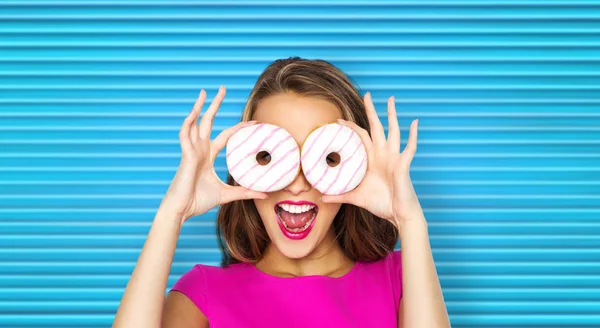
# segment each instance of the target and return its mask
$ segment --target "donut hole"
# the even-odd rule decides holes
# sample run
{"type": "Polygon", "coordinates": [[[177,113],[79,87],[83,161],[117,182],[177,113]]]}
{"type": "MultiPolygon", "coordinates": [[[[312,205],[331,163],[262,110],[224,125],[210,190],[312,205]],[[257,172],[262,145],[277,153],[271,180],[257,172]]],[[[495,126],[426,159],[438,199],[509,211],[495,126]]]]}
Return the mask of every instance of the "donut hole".
{"type": "Polygon", "coordinates": [[[271,155],[266,151],[261,151],[257,153],[256,158],[257,163],[262,166],[268,165],[271,161],[271,155]]]}
{"type": "Polygon", "coordinates": [[[328,154],[326,158],[326,161],[330,168],[331,167],[335,167],[340,164],[341,160],[341,159],[340,155],[336,152],[331,152],[333,153],[328,154]]]}

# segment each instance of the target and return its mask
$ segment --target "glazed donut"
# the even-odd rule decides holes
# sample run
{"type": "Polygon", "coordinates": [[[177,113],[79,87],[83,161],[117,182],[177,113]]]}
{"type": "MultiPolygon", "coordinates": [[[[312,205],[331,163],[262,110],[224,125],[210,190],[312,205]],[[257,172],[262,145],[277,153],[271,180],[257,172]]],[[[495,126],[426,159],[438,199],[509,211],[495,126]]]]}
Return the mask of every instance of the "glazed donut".
{"type": "Polygon", "coordinates": [[[269,192],[281,190],[295,180],[300,168],[300,154],[298,145],[291,135],[283,128],[273,125],[262,123],[241,128],[230,137],[227,143],[226,160],[229,173],[238,184],[246,188],[262,192],[269,192]]]}
{"type": "Polygon", "coordinates": [[[328,195],[336,195],[345,193],[354,189],[362,180],[367,170],[367,158],[366,150],[359,135],[349,127],[340,124],[334,123],[322,126],[311,133],[304,142],[301,152],[301,163],[304,174],[309,183],[323,194],[328,195]]]}

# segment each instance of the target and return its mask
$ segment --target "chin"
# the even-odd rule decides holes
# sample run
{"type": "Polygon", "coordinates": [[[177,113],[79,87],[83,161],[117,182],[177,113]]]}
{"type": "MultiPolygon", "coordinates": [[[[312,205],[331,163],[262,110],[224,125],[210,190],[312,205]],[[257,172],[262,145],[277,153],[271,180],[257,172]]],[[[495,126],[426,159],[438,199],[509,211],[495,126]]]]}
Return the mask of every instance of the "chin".
{"type": "Polygon", "coordinates": [[[326,236],[327,232],[331,227],[333,220],[339,209],[339,206],[324,204],[319,205],[313,202],[302,200],[284,200],[274,203],[256,205],[270,239],[273,244],[281,254],[291,259],[298,259],[306,257],[312,253],[326,236]]]}
{"type": "Polygon", "coordinates": [[[281,254],[290,259],[300,259],[308,257],[312,253],[316,247],[316,243],[309,244],[305,242],[304,245],[291,244],[285,240],[273,240],[273,244],[281,254]]]}

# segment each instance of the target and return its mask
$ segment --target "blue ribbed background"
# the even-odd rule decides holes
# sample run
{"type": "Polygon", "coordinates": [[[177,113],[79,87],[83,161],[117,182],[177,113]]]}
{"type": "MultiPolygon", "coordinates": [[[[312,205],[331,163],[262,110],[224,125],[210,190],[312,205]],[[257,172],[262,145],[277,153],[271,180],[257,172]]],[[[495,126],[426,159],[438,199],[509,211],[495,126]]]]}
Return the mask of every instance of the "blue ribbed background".
{"type": "MultiPolygon", "coordinates": [[[[180,159],[177,131],[201,87],[207,89],[211,100],[220,84],[228,86],[228,95],[216,120],[214,134],[235,123],[257,76],[274,59],[295,55],[329,60],[347,72],[366,91],[371,91],[385,124],[385,98],[396,95],[401,127],[406,131],[411,119],[420,118],[419,151],[413,163],[412,176],[430,225],[431,243],[454,327],[560,327],[600,326],[600,1],[181,1],[2,1],[0,7],[0,327],[109,327],[156,210],[180,159]]],[[[186,223],[176,254],[169,286],[195,263],[218,264],[213,211],[186,223]]],[[[222,156],[216,162],[220,176],[225,177],[225,162],[222,156]]]]}

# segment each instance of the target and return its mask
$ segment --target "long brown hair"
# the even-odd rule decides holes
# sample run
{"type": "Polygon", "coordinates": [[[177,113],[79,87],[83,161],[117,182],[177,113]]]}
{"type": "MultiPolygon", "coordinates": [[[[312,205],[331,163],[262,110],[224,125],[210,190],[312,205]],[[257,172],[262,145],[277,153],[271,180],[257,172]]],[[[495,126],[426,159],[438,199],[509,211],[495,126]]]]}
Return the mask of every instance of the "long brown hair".
{"type": "MultiPolygon", "coordinates": [[[[362,97],[350,79],[340,70],[330,63],[323,60],[310,60],[297,57],[277,60],[270,64],[259,77],[248,99],[242,115],[242,121],[250,121],[260,101],[272,95],[289,92],[308,97],[318,97],[334,104],[340,109],[343,119],[355,122],[359,126],[369,131],[369,125],[362,97]]],[[[243,200],[225,204],[220,207],[217,217],[217,237],[223,255],[222,266],[243,262],[255,263],[261,258],[270,241],[258,212],[252,200],[243,200]]],[[[382,258],[394,249],[398,239],[398,233],[394,226],[388,221],[375,216],[363,209],[349,204],[343,204],[333,221],[333,227],[342,249],[351,260],[374,261],[382,258]]],[[[227,182],[234,186],[235,182],[229,174],[227,182]]]]}

